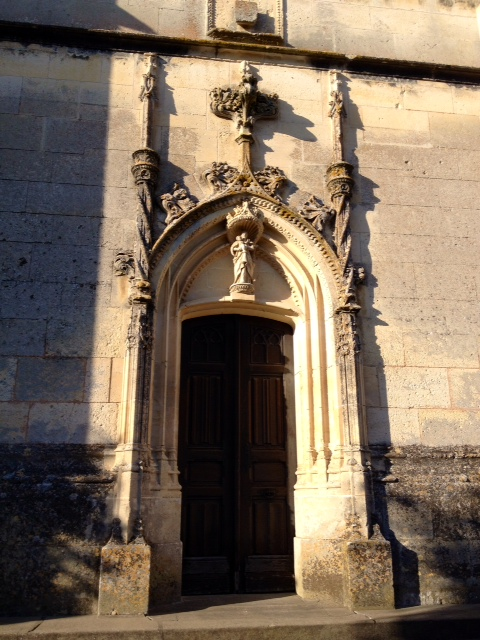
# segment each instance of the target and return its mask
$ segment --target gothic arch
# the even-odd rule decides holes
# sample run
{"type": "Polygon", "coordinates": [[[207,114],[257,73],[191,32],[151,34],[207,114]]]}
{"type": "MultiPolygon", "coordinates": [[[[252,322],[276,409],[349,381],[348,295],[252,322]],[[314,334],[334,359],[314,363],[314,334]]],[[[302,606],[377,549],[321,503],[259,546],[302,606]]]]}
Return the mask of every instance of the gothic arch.
{"type": "MultiPolygon", "coordinates": [[[[363,481],[365,467],[358,461],[356,496],[351,495],[351,480],[345,481],[345,453],[353,444],[362,458],[360,435],[349,443],[342,403],[351,391],[345,388],[346,378],[341,369],[339,356],[338,305],[342,296],[343,278],[335,254],[322,235],[297,213],[269,197],[244,190],[214,198],[192,209],[168,227],[151,251],[152,286],[156,292],[154,320],[153,373],[151,389],[149,443],[159,469],[151,491],[157,500],[171,502],[180,500],[176,466],[177,454],[181,322],[186,319],[198,316],[228,313],[256,315],[284,321],[294,327],[294,388],[297,461],[295,495],[297,591],[304,596],[317,597],[318,589],[312,586],[311,576],[314,559],[312,550],[322,539],[327,547],[345,533],[346,521],[354,514],[358,520],[356,528],[367,530],[366,494],[363,481]],[[246,200],[263,212],[264,232],[258,243],[258,261],[270,266],[268,295],[260,292],[253,297],[235,297],[227,290],[233,274],[225,216],[246,200]],[[195,284],[213,270],[218,272],[208,296],[195,284]],[[290,294],[288,300],[275,298],[275,291],[287,287],[290,294]]],[[[180,515],[176,513],[174,527],[178,533],[180,515]]],[[[149,538],[156,537],[147,524],[149,538]]],[[[173,512],[164,505],[160,512],[173,512]]]]}
{"type": "MultiPolygon", "coordinates": [[[[332,205],[327,206],[312,194],[297,211],[281,201],[278,192],[287,177],[276,167],[252,170],[250,151],[254,121],[277,116],[277,95],[259,93],[256,81],[247,64],[243,62],[239,87],[211,90],[211,109],[217,116],[234,120],[241,152],[240,169],[215,161],[202,176],[212,194],[196,204],[179,184],[159,199],[166,213],[165,228],[152,247],[154,192],[160,156],[148,146],[149,126],[144,127],[144,147],[134,153],[133,171],[138,192],[137,239],[133,253],[124,252],[117,256],[116,272],[130,276],[132,312],[128,335],[120,444],[116,452],[116,463],[121,472],[114,509],[130,540],[130,531],[144,544],[142,524],[151,553],[150,596],[155,603],[175,601],[180,595],[182,568],[182,545],[180,539],[181,492],[177,466],[181,325],[186,318],[227,313],[257,315],[287,322],[294,328],[294,414],[289,417],[295,425],[297,460],[295,492],[295,576],[297,592],[304,597],[349,605],[365,584],[381,606],[391,606],[392,598],[390,545],[377,533],[371,538],[375,517],[370,498],[370,465],[364,416],[361,354],[356,328],[357,301],[356,287],[364,277],[363,269],[354,265],[351,257],[350,212],[353,167],[342,159],[342,128],[343,104],[335,73],[331,107],[334,137],[333,161],[327,170],[327,187],[332,205]],[[241,229],[245,233],[243,253],[256,248],[258,269],[255,283],[250,269],[247,280],[239,280],[230,255],[241,229]],[[362,568],[366,557],[375,562],[374,581],[362,568]],[[375,576],[382,576],[379,587],[375,576]]],[[[152,108],[151,91],[144,102],[144,122],[149,124],[152,108]]],[[[150,71],[143,77],[153,79],[153,56],[150,71]]]]}

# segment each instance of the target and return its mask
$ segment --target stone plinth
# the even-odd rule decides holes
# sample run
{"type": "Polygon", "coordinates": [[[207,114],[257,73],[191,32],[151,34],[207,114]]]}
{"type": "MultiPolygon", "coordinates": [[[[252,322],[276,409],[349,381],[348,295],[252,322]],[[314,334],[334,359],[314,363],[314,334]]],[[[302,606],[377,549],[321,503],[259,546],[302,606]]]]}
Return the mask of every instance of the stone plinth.
{"type": "Polygon", "coordinates": [[[148,610],[151,556],[150,546],[143,544],[132,544],[126,545],[108,544],[101,550],[101,570],[99,590],[99,615],[141,615],[146,614],[148,610]]]}
{"type": "Polygon", "coordinates": [[[374,539],[366,540],[357,540],[346,543],[345,548],[345,605],[353,609],[369,608],[374,609],[387,609],[394,608],[394,599],[391,544],[377,534],[374,539]]]}

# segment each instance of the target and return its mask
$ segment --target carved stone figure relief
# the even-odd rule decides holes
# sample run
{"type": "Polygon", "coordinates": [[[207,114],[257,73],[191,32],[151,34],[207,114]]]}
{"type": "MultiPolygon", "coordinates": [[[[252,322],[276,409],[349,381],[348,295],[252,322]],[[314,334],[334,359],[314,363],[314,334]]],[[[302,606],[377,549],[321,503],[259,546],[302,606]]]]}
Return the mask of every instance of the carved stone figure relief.
{"type": "Polygon", "coordinates": [[[163,208],[167,215],[165,222],[166,225],[168,225],[195,206],[195,202],[190,198],[187,189],[175,183],[170,193],[166,193],[160,196],[160,201],[163,208]]]}

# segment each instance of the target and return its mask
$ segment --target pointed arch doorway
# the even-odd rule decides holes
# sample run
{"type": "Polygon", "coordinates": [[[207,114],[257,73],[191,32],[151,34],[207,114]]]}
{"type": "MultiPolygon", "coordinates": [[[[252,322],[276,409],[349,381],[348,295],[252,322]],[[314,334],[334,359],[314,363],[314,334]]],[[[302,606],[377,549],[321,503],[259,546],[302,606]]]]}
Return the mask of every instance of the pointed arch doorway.
{"type": "Polygon", "coordinates": [[[293,563],[293,485],[289,469],[292,465],[293,429],[288,430],[287,399],[294,394],[288,390],[292,368],[292,328],[287,324],[269,319],[240,315],[221,315],[196,318],[183,322],[179,430],[179,469],[183,495],[181,533],[183,548],[183,594],[294,592],[293,563]]]}

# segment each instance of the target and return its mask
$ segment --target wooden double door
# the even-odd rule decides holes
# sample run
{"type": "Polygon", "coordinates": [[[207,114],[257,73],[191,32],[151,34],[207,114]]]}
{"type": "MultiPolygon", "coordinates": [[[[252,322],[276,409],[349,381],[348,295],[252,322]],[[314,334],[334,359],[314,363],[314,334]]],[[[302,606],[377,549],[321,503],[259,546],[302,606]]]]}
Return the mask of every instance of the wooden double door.
{"type": "Polygon", "coordinates": [[[282,323],[250,316],[222,315],[194,319],[183,322],[179,449],[180,480],[182,487],[183,594],[262,593],[294,590],[293,565],[293,527],[288,488],[288,443],[285,394],[286,350],[293,329],[282,323]]]}

